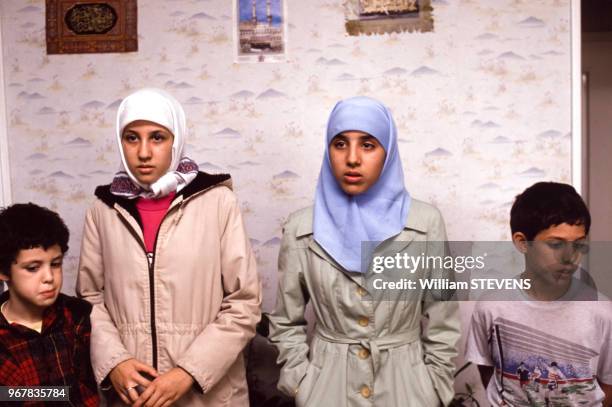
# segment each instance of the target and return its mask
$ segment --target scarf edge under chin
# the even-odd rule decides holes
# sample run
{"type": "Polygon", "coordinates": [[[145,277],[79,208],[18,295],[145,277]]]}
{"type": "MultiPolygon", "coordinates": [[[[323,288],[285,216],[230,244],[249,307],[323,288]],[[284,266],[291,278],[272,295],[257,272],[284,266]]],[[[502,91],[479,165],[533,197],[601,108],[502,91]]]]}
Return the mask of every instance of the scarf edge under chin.
{"type": "Polygon", "coordinates": [[[180,161],[175,171],[169,171],[153,184],[152,183],[149,190],[148,190],[136,184],[125,170],[121,170],[116,173],[110,185],[110,191],[113,195],[129,199],[143,198],[150,199],[160,198],[166,196],[172,192],[178,192],[191,183],[196,177],[200,168],[197,163],[188,157],[183,157],[180,161]]]}
{"type": "MultiPolygon", "coordinates": [[[[362,261],[364,255],[361,251],[363,242],[376,242],[380,243],[401,233],[405,226],[412,204],[412,197],[404,186],[396,199],[390,200],[395,204],[401,202],[398,221],[388,224],[384,233],[371,236],[368,229],[364,227],[365,237],[362,233],[359,238],[346,230],[349,223],[350,209],[345,212],[343,223],[339,224],[333,210],[329,208],[327,200],[317,194],[313,207],[313,238],[335,262],[348,271],[365,274],[368,270],[362,270],[362,261]],[[323,231],[319,229],[322,224],[333,225],[332,230],[323,231]],[[316,221],[318,216],[327,217],[326,221],[320,222],[316,221]],[[333,242],[341,242],[339,245],[333,242]]],[[[360,204],[348,197],[348,209],[353,202],[358,206],[357,215],[362,216],[360,204]]],[[[387,199],[380,197],[374,198],[379,201],[387,199]]],[[[364,254],[369,257],[372,253],[364,254]]],[[[364,226],[364,222],[359,223],[364,226]]]]}

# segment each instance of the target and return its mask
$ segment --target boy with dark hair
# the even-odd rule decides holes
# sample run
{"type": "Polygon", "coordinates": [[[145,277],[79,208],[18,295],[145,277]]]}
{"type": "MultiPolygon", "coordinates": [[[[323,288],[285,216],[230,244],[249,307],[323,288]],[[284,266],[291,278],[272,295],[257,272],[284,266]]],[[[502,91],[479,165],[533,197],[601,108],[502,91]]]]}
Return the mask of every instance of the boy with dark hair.
{"type": "MultiPolygon", "coordinates": [[[[90,361],[89,350],[91,305],[83,300],[61,294],[63,256],[68,249],[69,231],[59,216],[50,210],[29,203],[12,205],[0,211],[0,280],[6,282],[9,291],[0,294],[0,386],[69,386],[70,405],[87,406],[99,406],[99,399],[90,361]]],[[[44,401],[25,403],[29,406],[48,405],[44,401]]]]}
{"type": "Polygon", "coordinates": [[[477,365],[490,403],[494,406],[546,406],[553,405],[576,406],[612,406],[612,307],[609,300],[595,301],[583,301],[591,296],[593,288],[581,282],[574,275],[587,248],[586,238],[591,224],[590,214],[583,200],[570,185],[551,182],[541,182],[533,185],[517,196],[512,208],[510,221],[513,244],[525,257],[525,269],[519,278],[531,280],[531,287],[526,291],[517,291],[515,301],[481,301],[476,304],[467,341],[466,358],[477,365]],[[556,385],[551,391],[540,392],[540,383],[546,388],[556,385]],[[532,382],[524,380],[526,374],[538,378],[532,382]]]}

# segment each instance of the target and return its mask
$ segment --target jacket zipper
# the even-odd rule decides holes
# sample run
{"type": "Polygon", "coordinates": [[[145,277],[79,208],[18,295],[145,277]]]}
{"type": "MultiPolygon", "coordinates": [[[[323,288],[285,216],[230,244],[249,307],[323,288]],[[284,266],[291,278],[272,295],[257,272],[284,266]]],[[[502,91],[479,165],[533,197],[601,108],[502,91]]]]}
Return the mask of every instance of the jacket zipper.
{"type": "MultiPolygon", "coordinates": [[[[150,298],[151,331],[152,345],[152,365],[157,371],[158,365],[157,338],[156,324],[155,321],[156,317],[155,306],[154,273],[154,269],[157,246],[158,239],[161,228],[164,221],[172,209],[170,207],[160,222],[155,238],[155,244],[154,242],[153,252],[147,252],[145,247],[145,252],[149,267],[149,276],[150,298]]],[[[177,205],[182,206],[184,201],[177,205]]]]}
{"type": "MultiPolygon", "coordinates": [[[[153,367],[157,370],[157,337],[155,320],[156,316],[155,311],[155,300],[154,279],[154,275],[155,249],[156,243],[153,252],[151,253],[145,251],[148,262],[149,268],[150,303],[151,332],[152,344],[152,363],[153,367]]],[[[156,242],[157,240],[157,234],[156,236],[156,242]]],[[[161,228],[161,222],[160,225],[161,228]]]]}
{"type": "MultiPolygon", "coordinates": [[[[154,246],[152,253],[147,252],[146,247],[142,241],[143,250],[147,259],[149,270],[150,301],[151,328],[152,348],[152,365],[157,370],[158,357],[157,348],[157,334],[155,320],[155,302],[154,279],[154,270],[156,250],[159,232],[164,221],[170,212],[174,208],[170,207],[162,219],[156,234],[154,246]]],[[[207,191],[212,188],[207,188],[184,200],[176,206],[182,207],[186,201],[190,200],[191,198],[207,191]]]]}

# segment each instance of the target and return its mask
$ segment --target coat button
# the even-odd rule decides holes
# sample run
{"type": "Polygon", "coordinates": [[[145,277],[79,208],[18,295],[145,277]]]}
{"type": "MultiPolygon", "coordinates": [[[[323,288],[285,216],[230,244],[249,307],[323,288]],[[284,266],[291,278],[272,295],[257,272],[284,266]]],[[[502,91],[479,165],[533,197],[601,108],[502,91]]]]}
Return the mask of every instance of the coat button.
{"type": "Polygon", "coordinates": [[[362,386],[360,393],[364,398],[369,398],[371,395],[371,389],[366,385],[362,386]]]}
{"type": "Polygon", "coordinates": [[[358,324],[363,327],[364,327],[368,326],[369,322],[368,318],[366,317],[361,317],[360,319],[359,317],[358,324]]]}
{"type": "Polygon", "coordinates": [[[367,348],[361,348],[358,352],[358,357],[361,359],[366,359],[369,357],[370,353],[367,348]]]}
{"type": "Polygon", "coordinates": [[[367,291],[362,287],[358,287],[357,290],[357,294],[362,297],[366,295],[367,293],[367,291]]]}

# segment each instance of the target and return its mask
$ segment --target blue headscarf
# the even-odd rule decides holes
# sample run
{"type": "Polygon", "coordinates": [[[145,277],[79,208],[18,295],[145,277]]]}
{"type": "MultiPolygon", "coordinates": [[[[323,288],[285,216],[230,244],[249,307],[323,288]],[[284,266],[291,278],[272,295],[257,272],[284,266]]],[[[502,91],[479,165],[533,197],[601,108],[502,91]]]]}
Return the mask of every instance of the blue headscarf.
{"type": "Polygon", "coordinates": [[[367,241],[381,242],[400,233],[403,229],[407,218],[411,200],[410,196],[404,185],[403,172],[397,144],[397,131],[389,109],[378,101],[367,97],[353,97],[337,103],[330,115],[327,127],[326,148],[315,196],[313,227],[314,239],[333,259],[348,271],[359,272],[367,272],[361,268],[361,243],[367,241]],[[368,190],[360,194],[351,196],[344,192],[335,178],[331,167],[329,155],[329,146],[334,136],[346,131],[360,131],[370,134],[378,140],[386,152],[385,162],[379,178],[368,190]]]}

